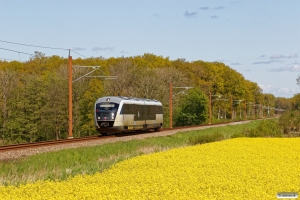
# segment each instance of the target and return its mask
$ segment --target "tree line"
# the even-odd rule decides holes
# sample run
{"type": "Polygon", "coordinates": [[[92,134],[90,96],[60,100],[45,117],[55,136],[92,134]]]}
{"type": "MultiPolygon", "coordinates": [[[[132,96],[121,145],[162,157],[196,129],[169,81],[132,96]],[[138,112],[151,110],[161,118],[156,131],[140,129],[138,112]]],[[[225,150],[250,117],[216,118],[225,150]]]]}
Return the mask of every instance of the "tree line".
{"type": "MultiPolygon", "coordinates": [[[[180,125],[189,121],[190,124],[208,123],[208,113],[209,93],[213,96],[212,104],[213,120],[225,120],[234,115],[236,119],[245,117],[254,118],[261,112],[266,115],[274,115],[277,110],[268,108],[277,108],[288,110],[299,106],[298,96],[292,99],[282,98],[276,98],[271,94],[264,94],[257,84],[246,79],[239,73],[223,63],[198,61],[189,62],[184,59],[171,60],[167,57],[158,56],[151,54],[145,54],[140,56],[113,58],[94,57],[85,59],[78,58],[73,60],[73,76],[75,80],[92,70],[75,66],[101,66],[89,77],[85,77],[73,83],[73,137],[79,137],[97,134],[94,127],[93,118],[93,109],[95,100],[101,96],[116,95],[160,100],[164,106],[164,123],[167,127],[169,123],[170,82],[172,82],[174,117],[175,125],[180,125]],[[105,79],[106,76],[116,76],[116,79],[105,79]],[[184,87],[194,87],[185,91],[184,87]],[[216,96],[222,96],[219,100],[216,96]],[[196,106],[194,110],[190,108],[196,106]]],[[[68,131],[68,58],[56,56],[47,57],[42,52],[36,52],[27,62],[9,61],[0,61],[0,144],[7,144],[61,139],[67,137],[68,131]]]]}

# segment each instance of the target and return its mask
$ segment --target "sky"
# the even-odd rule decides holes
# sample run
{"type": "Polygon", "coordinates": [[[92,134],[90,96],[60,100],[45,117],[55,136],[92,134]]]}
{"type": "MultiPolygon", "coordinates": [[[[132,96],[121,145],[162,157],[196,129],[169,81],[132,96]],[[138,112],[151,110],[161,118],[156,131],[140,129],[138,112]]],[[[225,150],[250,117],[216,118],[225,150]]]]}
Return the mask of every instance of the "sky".
{"type": "Polygon", "coordinates": [[[210,62],[222,62],[243,75],[246,79],[256,83],[261,87],[264,93],[270,93],[277,97],[291,98],[300,91],[296,80],[300,73],[300,0],[294,0],[139,0],[32,0],[0,0],[0,59],[9,61],[16,60],[23,62],[27,61],[36,50],[48,56],[56,55],[67,58],[69,54],[68,48],[73,50],[70,55],[74,58],[105,57],[103,58],[137,56],[149,53],[158,56],[167,57],[171,60],[184,59],[189,62],[200,60],[210,62]]]}

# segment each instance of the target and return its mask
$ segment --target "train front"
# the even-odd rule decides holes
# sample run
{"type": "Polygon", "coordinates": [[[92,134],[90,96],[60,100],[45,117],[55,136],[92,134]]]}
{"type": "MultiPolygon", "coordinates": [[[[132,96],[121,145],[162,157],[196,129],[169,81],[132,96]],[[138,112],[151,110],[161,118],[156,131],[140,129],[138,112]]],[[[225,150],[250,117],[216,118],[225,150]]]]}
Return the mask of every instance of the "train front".
{"type": "Polygon", "coordinates": [[[95,121],[94,119],[95,126],[97,131],[103,135],[111,134],[113,133],[117,133],[121,131],[120,128],[114,126],[117,115],[117,114],[120,102],[120,99],[115,97],[104,97],[98,99],[95,104],[95,121]]]}

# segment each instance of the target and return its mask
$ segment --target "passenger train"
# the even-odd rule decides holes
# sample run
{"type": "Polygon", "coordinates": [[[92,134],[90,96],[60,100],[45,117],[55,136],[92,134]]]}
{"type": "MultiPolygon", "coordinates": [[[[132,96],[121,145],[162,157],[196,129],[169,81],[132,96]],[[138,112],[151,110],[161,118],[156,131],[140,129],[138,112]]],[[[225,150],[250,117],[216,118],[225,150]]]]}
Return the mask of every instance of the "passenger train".
{"type": "Polygon", "coordinates": [[[163,124],[163,112],[162,103],[156,100],[145,99],[125,97],[121,96],[108,96],[100,98],[95,102],[94,113],[94,122],[96,130],[102,135],[115,134],[120,133],[124,133],[132,131],[147,131],[151,129],[158,131],[160,130],[163,124]]]}

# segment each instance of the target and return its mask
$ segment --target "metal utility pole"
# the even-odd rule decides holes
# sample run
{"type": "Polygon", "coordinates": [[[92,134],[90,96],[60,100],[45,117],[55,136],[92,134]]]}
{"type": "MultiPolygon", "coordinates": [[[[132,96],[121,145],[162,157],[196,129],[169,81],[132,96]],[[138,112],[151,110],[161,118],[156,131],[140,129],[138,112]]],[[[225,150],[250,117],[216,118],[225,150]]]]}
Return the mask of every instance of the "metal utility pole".
{"type": "Polygon", "coordinates": [[[254,102],[254,119],[256,119],[256,111],[257,113],[256,108],[256,102],[254,102]]]}
{"type": "MultiPolygon", "coordinates": [[[[172,101],[173,97],[172,90],[174,88],[184,89],[187,90],[191,88],[194,88],[192,87],[174,87],[172,86],[172,82],[170,82],[170,98],[169,96],[170,100],[170,128],[173,128],[172,123],[172,101]]],[[[180,92],[174,95],[174,98],[177,94],[184,93],[184,91],[183,91],[181,92],[180,92]]]]}
{"type": "Polygon", "coordinates": [[[231,121],[233,121],[233,116],[234,118],[233,113],[233,103],[232,94],[231,96],[231,121]]]}
{"type": "Polygon", "coordinates": [[[70,50],[69,53],[69,65],[68,69],[69,75],[68,73],[69,78],[68,76],[69,88],[69,128],[68,139],[72,139],[73,138],[72,129],[72,123],[73,125],[72,120],[73,122],[72,117],[72,56],[70,56],[70,50]]]}
{"type": "MultiPolygon", "coordinates": [[[[210,91],[209,92],[209,119],[210,117],[209,122],[209,124],[212,124],[212,112],[213,102],[217,100],[222,101],[228,101],[228,99],[219,99],[223,96],[221,95],[212,95],[210,91]],[[216,97],[218,98],[213,99],[211,98],[216,97]]],[[[226,112],[225,110],[225,114],[226,116],[226,112]]],[[[219,110],[220,112],[220,109],[219,110]]],[[[219,116],[218,117],[219,119],[219,116]]]]}
{"type": "Polygon", "coordinates": [[[260,102],[260,118],[262,118],[262,108],[261,99],[260,102]]]}
{"type": "Polygon", "coordinates": [[[247,118],[247,110],[246,101],[244,101],[244,120],[248,119],[247,118]]]}
{"type": "Polygon", "coordinates": [[[172,126],[172,82],[170,82],[170,128],[174,128],[172,126]]]}
{"type": "Polygon", "coordinates": [[[210,91],[209,94],[209,124],[212,124],[212,96],[210,91]]]}

